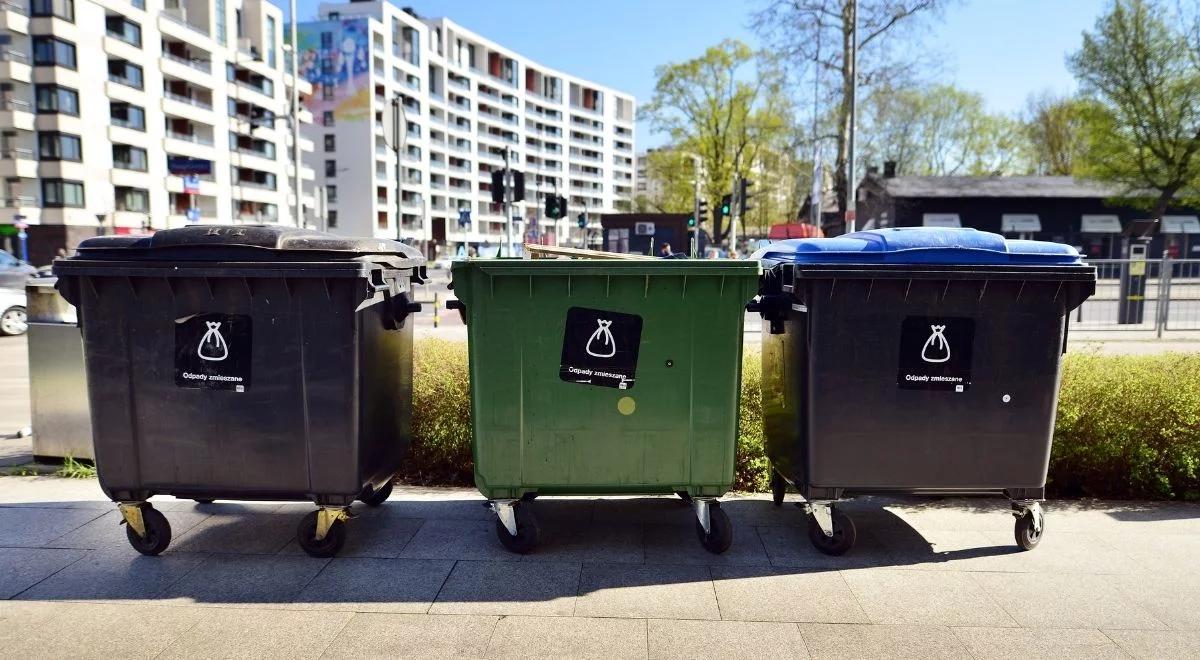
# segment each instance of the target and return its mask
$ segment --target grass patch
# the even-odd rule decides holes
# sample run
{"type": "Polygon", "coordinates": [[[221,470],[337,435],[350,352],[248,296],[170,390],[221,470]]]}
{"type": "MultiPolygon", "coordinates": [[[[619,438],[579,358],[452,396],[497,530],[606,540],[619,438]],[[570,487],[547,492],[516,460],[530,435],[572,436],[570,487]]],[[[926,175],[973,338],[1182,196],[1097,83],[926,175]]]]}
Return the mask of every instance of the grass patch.
{"type": "Polygon", "coordinates": [[[66,456],[60,468],[53,475],[64,478],[77,479],[88,479],[97,477],[96,469],[93,464],[81,462],[76,460],[70,456],[66,456]]]}

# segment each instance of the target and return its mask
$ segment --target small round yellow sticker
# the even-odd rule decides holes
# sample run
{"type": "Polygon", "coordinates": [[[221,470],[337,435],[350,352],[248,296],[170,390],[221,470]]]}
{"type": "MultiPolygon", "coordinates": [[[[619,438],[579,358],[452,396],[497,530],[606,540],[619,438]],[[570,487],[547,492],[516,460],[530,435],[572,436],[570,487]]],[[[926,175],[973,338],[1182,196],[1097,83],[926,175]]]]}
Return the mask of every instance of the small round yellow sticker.
{"type": "Polygon", "coordinates": [[[633,414],[636,409],[636,402],[632,397],[626,396],[619,399],[617,403],[617,408],[620,413],[627,416],[633,414]]]}

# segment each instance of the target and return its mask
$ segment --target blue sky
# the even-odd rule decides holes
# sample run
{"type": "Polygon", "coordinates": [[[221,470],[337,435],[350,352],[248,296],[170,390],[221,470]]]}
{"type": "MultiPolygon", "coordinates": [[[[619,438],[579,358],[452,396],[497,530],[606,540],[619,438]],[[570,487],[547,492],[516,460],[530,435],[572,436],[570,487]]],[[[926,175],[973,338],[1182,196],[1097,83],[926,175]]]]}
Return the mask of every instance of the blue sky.
{"type": "MultiPolygon", "coordinates": [[[[766,0],[739,2],[716,0],[525,0],[508,3],[480,0],[415,0],[396,4],[413,7],[421,15],[444,16],[546,65],[634,94],[640,103],[648,99],[653,91],[655,65],[697,56],[708,46],[732,36],[758,46],[758,40],[748,26],[751,13],[766,0]]],[[[1031,92],[1048,89],[1064,94],[1075,88],[1064,62],[1065,55],[1079,47],[1081,31],[1091,28],[1108,0],[958,0],[934,23],[921,43],[943,55],[939,79],[982,94],[992,111],[1019,112],[1031,92]]],[[[638,125],[637,149],[662,143],[663,137],[651,135],[646,126],[638,125]]],[[[317,0],[299,0],[300,19],[315,17],[317,0]]]]}

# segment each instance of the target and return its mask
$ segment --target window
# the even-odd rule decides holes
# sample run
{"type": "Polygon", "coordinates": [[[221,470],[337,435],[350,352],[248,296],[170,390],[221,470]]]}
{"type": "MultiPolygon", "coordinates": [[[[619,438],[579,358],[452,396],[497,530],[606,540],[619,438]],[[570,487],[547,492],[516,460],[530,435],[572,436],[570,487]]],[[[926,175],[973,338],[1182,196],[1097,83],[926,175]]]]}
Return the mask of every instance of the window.
{"type": "Polygon", "coordinates": [[[55,132],[38,132],[38,140],[39,160],[46,161],[73,161],[78,162],[82,161],[81,150],[81,142],[79,136],[55,132]]]}
{"type": "Polygon", "coordinates": [[[267,16],[267,23],[266,45],[267,51],[267,63],[269,67],[276,68],[276,22],[274,17],[267,16]]]}
{"type": "Polygon", "coordinates": [[[221,45],[227,45],[226,22],[226,5],[225,0],[215,0],[215,7],[216,27],[217,39],[221,45]]]}
{"type": "MultiPolygon", "coordinates": [[[[331,32],[322,32],[320,35],[321,50],[327,50],[333,48],[333,36],[331,32]]],[[[329,20],[335,20],[332,15],[329,20]]]]}
{"type": "Polygon", "coordinates": [[[48,36],[38,36],[33,39],[34,57],[34,64],[44,66],[61,66],[71,69],[76,69],[76,46],[71,42],[48,36]]]}
{"type": "Polygon", "coordinates": [[[322,100],[330,100],[334,99],[335,95],[335,90],[333,85],[321,85],[322,93],[322,100]]]}
{"type": "Polygon", "coordinates": [[[60,113],[79,117],[79,96],[76,90],[52,84],[40,84],[35,86],[36,104],[36,110],[40,114],[60,113]]]}
{"type": "Polygon", "coordinates": [[[336,140],[335,136],[331,134],[324,135],[324,150],[327,152],[332,152],[336,150],[336,140]]]}
{"type": "Polygon", "coordinates": [[[57,17],[70,22],[74,22],[74,7],[73,0],[31,0],[31,10],[30,15],[37,17],[57,17]]]}
{"type": "Polygon", "coordinates": [[[337,203],[337,187],[334,185],[326,185],[326,201],[329,203],[337,203]]]}
{"type": "Polygon", "coordinates": [[[135,46],[141,48],[141,29],[138,24],[128,20],[122,16],[116,15],[106,16],[106,30],[108,35],[135,46]]]}
{"type": "Polygon", "coordinates": [[[121,186],[116,186],[114,189],[115,210],[120,211],[146,213],[149,209],[148,190],[121,186]]]}
{"type": "Polygon", "coordinates": [[[337,165],[335,160],[325,160],[325,177],[336,177],[337,165]]]}
{"type": "Polygon", "coordinates": [[[336,210],[330,210],[326,212],[327,226],[329,228],[336,228],[338,219],[336,210]]]}
{"type": "Polygon", "coordinates": [[[142,131],[145,131],[145,117],[144,110],[140,107],[124,102],[119,102],[115,101],[110,103],[110,111],[111,123],[116,126],[142,131]]]}
{"type": "Polygon", "coordinates": [[[60,179],[48,179],[42,179],[42,202],[44,207],[69,207],[80,208],[84,207],[84,187],[82,182],[60,179]]]}
{"type": "Polygon", "coordinates": [[[145,149],[128,145],[112,144],[113,168],[128,170],[145,172],[148,168],[147,163],[147,153],[145,149]]]}
{"type": "Polygon", "coordinates": [[[111,59],[108,63],[109,80],[118,83],[138,89],[143,89],[142,67],[133,64],[122,59],[111,59]]]}
{"type": "Polygon", "coordinates": [[[226,67],[227,79],[228,82],[234,82],[236,79],[236,66],[232,63],[227,63],[226,67]]]}
{"type": "Polygon", "coordinates": [[[335,116],[333,111],[327,110],[323,112],[322,122],[324,126],[335,126],[335,116]]]}

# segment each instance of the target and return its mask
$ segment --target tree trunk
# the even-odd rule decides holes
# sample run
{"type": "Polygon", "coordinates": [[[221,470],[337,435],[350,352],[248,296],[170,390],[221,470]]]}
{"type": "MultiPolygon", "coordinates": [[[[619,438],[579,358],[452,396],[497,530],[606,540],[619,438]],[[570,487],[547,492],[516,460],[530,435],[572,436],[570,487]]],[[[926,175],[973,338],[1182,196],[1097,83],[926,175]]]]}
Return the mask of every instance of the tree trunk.
{"type": "Polygon", "coordinates": [[[842,1],[842,31],[841,102],[838,108],[837,152],[833,182],[838,211],[844,219],[847,208],[850,186],[847,169],[849,157],[849,146],[851,126],[851,95],[856,73],[853,54],[854,20],[850,1],[842,1]]]}

